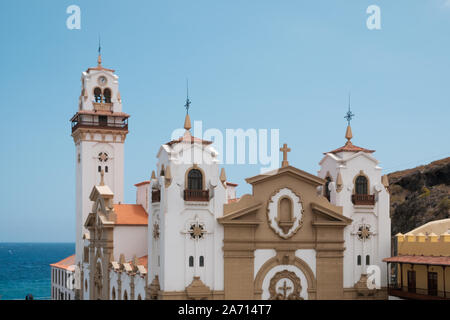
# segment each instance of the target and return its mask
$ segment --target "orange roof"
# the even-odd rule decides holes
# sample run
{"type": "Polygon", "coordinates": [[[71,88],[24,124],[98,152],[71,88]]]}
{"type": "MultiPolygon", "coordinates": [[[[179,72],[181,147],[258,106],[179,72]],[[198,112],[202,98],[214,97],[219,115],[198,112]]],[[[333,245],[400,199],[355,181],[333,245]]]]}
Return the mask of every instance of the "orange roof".
{"type": "MultiPolygon", "coordinates": [[[[148,255],[143,256],[136,259],[138,259],[138,265],[143,265],[147,270],[148,264],[148,255]]],[[[132,260],[131,260],[127,263],[131,263],[134,261],[132,260]]]]}
{"type": "MultiPolygon", "coordinates": [[[[346,142],[346,143],[344,146],[329,152],[328,153],[350,152],[356,152],[363,151],[361,152],[371,153],[375,152],[375,150],[371,150],[359,147],[352,144],[350,140],[346,142]]],[[[324,154],[326,154],[325,152],[324,154]]]]}
{"type": "Polygon", "coordinates": [[[235,187],[239,185],[234,183],[228,182],[226,182],[226,185],[235,187]]]}
{"type": "Polygon", "coordinates": [[[75,265],[75,254],[74,254],[58,262],[49,265],[52,267],[61,268],[61,269],[65,269],[67,270],[70,266],[75,265]]]}
{"type": "Polygon", "coordinates": [[[145,181],[135,184],[134,186],[138,187],[146,184],[149,184],[151,182],[148,180],[146,181],[145,181]]]}
{"type": "Polygon", "coordinates": [[[440,256],[423,256],[403,255],[399,255],[401,256],[396,256],[388,258],[383,259],[384,262],[389,262],[406,263],[426,265],[441,265],[450,266],[450,257],[440,256]]]}
{"type": "Polygon", "coordinates": [[[136,204],[114,204],[114,210],[117,216],[116,225],[129,225],[144,226],[148,225],[148,215],[142,205],[136,204]]]}

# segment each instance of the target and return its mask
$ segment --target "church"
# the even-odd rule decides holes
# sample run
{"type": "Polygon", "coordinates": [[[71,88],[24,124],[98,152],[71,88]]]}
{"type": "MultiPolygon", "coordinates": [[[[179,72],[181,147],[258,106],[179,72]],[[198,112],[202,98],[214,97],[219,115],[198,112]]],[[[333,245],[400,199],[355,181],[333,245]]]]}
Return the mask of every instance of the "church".
{"type": "Polygon", "coordinates": [[[387,299],[387,266],[381,261],[391,255],[389,200],[389,183],[372,151],[352,144],[351,112],[346,113],[348,121],[345,146],[323,153],[317,175],[303,171],[288,161],[289,149],[286,144],[282,147],[283,161],[277,170],[244,179],[252,187],[252,193],[237,198],[235,189],[237,185],[227,180],[225,169],[219,166],[218,153],[211,142],[191,135],[191,122],[188,112],[185,118],[183,135],[175,140],[164,142],[156,152],[157,163],[148,181],[136,183],[136,204],[123,204],[124,176],[124,145],[129,132],[128,121],[129,115],[123,112],[118,80],[115,70],[104,68],[99,54],[98,65],[82,73],[78,110],[71,120],[76,153],[76,251],[70,266],[59,263],[52,264],[52,275],[57,273],[57,268],[71,268],[75,274],[73,294],[61,295],[58,288],[62,286],[52,277],[52,297],[89,300],[222,299],[262,299],[291,300],[324,299],[387,299]],[[373,267],[377,286],[371,286],[369,267],[373,267]]]}

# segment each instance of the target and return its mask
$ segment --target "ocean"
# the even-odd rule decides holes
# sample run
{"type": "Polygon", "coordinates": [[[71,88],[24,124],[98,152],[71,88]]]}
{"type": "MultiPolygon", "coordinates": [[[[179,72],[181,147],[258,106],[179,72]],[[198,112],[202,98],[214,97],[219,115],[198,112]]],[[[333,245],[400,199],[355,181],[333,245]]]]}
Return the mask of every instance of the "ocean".
{"type": "Polygon", "coordinates": [[[49,264],[59,261],[75,253],[75,243],[0,243],[0,300],[24,300],[27,294],[32,294],[34,299],[41,300],[51,299],[51,272],[49,264]]]}

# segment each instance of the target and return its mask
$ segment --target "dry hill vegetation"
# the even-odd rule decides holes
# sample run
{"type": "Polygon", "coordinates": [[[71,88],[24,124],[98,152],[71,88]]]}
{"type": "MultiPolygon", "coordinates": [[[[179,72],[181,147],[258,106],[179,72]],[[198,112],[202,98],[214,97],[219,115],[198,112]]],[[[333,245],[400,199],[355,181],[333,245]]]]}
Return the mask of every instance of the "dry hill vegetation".
{"type": "Polygon", "coordinates": [[[450,217],[450,157],[448,157],[429,164],[406,170],[394,172],[388,175],[390,184],[391,202],[390,210],[392,226],[391,230],[393,236],[399,232],[405,233],[430,221],[448,218],[450,217]]]}

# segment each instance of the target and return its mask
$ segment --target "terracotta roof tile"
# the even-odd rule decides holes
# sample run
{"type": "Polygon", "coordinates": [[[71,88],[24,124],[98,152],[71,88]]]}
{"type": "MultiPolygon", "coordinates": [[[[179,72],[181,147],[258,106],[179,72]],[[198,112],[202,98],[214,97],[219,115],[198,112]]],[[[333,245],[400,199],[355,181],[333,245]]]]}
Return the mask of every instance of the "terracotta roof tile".
{"type": "Polygon", "coordinates": [[[75,265],[75,254],[74,254],[58,262],[49,265],[53,267],[54,267],[68,270],[70,266],[75,265]]]}
{"type": "Polygon", "coordinates": [[[346,142],[346,143],[344,146],[329,152],[324,153],[324,154],[329,153],[349,152],[358,152],[363,151],[361,152],[371,153],[375,152],[375,150],[371,150],[356,146],[352,144],[350,140],[346,142]]]}
{"type": "Polygon", "coordinates": [[[134,186],[138,187],[144,185],[151,183],[150,182],[150,180],[146,180],[148,181],[143,181],[136,184],[134,186]]]}
{"type": "Polygon", "coordinates": [[[397,262],[406,263],[419,264],[426,265],[424,264],[433,265],[443,265],[450,266],[450,257],[438,256],[425,256],[403,255],[399,255],[401,256],[396,256],[388,258],[383,259],[384,262],[397,262]]]}
{"type": "Polygon", "coordinates": [[[148,215],[144,208],[140,205],[136,204],[114,204],[114,210],[117,216],[116,225],[129,225],[144,226],[148,225],[148,215]]]}
{"type": "MultiPolygon", "coordinates": [[[[148,269],[148,255],[146,255],[144,256],[136,258],[138,259],[138,265],[143,265],[147,271],[148,269]]],[[[131,260],[127,262],[131,264],[133,261],[134,260],[131,260]]]]}

